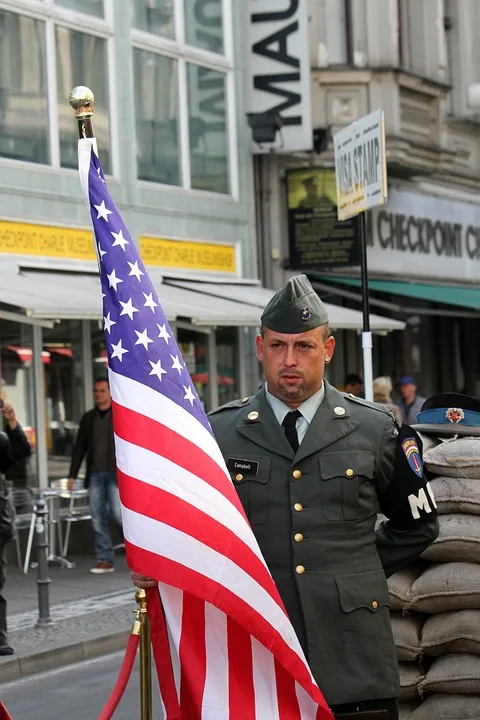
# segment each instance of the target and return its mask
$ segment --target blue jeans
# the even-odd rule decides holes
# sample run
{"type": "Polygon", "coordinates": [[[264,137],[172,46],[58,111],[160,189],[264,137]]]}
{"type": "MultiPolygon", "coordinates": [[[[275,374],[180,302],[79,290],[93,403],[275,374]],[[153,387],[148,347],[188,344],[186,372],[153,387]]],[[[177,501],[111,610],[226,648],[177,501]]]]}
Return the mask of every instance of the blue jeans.
{"type": "Polygon", "coordinates": [[[94,537],[95,554],[99,562],[114,563],[114,558],[109,530],[109,519],[110,515],[121,527],[122,519],[118,485],[116,481],[115,472],[107,471],[93,472],[89,475],[89,497],[94,537]]]}

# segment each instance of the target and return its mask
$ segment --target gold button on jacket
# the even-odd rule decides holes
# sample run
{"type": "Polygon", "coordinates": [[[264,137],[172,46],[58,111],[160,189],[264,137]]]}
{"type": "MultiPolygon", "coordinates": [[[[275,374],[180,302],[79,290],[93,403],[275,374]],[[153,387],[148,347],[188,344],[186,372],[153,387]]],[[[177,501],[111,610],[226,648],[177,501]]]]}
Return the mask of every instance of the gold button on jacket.
{"type": "Polygon", "coordinates": [[[347,469],[345,473],[347,477],[352,477],[354,474],[354,470],[350,469],[347,469]]]}
{"type": "Polygon", "coordinates": [[[294,541],[298,543],[303,542],[304,538],[303,534],[299,533],[296,533],[294,536],[294,541]]]}
{"type": "Polygon", "coordinates": [[[297,566],[296,567],[296,573],[299,574],[299,575],[304,573],[305,571],[305,567],[303,565],[299,565],[297,566]]]}
{"type": "Polygon", "coordinates": [[[299,479],[303,476],[302,475],[301,471],[297,469],[298,470],[294,470],[292,474],[295,479],[299,479]]]}
{"type": "Polygon", "coordinates": [[[243,480],[244,478],[242,474],[238,474],[235,476],[235,480],[238,482],[244,481],[243,480]]]}
{"type": "Polygon", "coordinates": [[[295,511],[300,512],[304,509],[303,508],[302,504],[298,503],[295,503],[294,506],[295,511]]]}
{"type": "Polygon", "coordinates": [[[378,607],[378,603],[377,601],[373,601],[372,603],[372,607],[373,609],[377,609],[378,607]]]}

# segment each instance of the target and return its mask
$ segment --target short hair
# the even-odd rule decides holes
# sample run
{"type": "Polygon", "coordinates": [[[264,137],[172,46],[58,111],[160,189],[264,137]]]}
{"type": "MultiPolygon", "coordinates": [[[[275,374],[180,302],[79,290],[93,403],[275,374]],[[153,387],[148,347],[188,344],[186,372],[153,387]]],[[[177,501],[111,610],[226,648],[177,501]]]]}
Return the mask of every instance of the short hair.
{"type": "MultiPolygon", "coordinates": [[[[329,324],[328,322],[321,325],[317,327],[319,327],[323,329],[323,340],[326,341],[330,335],[331,334],[329,324]]],[[[260,335],[263,339],[264,335],[265,327],[263,323],[261,323],[260,330],[260,335]]]]}
{"type": "Polygon", "coordinates": [[[100,383],[106,383],[109,388],[109,381],[108,377],[104,376],[106,377],[100,377],[96,378],[94,382],[94,386],[100,383]]]}
{"type": "Polygon", "coordinates": [[[363,384],[363,380],[362,379],[359,375],[355,373],[350,373],[352,374],[347,374],[345,378],[345,385],[357,385],[357,384],[361,385],[363,384]]]}

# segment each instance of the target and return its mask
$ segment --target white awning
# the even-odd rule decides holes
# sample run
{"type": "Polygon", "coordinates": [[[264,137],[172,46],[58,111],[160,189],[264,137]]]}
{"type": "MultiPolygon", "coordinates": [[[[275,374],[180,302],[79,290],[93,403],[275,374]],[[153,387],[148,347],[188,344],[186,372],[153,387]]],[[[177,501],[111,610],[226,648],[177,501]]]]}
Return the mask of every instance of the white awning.
{"type": "MultiPolygon", "coordinates": [[[[192,290],[218,298],[223,302],[226,297],[246,305],[258,307],[258,325],[262,310],[274,294],[275,291],[258,285],[246,284],[211,283],[195,281],[181,281],[176,279],[164,278],[164,282],[171,286],[192,290]]],[[[360,311],[325,303],[329,318],[329,324],[332,329],[348,329],[361,330],[363,326],[363,317],[360,311]]],[[[374,314],[370,314],[370,320],[371,330],[377,332],[387,332],[395,330],[402,330],[406,327],[404,322],[384,317],[374,314]]]]}
{"type": "MultiPolygon", "coordinates": [[[[98,274],[24,269],[12,264],[0,263],[0,302],[25,310],[30,317],[56,319],[100,319],[102,315],[102,303],[99,279],[98,274]]],[[[163,284],[161,275],[154,271],[149,273],[157,291],[163,309],[169,321],[173,321],[183,318],[194,324],[201,326],[259,326],[259,313],[257,307],[230,299],[216,297],[190,289],[163,284]]]]}

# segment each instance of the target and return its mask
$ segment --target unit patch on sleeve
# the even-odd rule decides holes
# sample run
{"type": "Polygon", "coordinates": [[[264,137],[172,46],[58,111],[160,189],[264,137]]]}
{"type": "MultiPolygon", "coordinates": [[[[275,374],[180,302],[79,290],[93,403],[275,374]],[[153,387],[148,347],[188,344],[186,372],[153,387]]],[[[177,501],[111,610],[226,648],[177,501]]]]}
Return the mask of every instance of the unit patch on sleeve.
{"type": "Polygon", "coordinates": [[[412,470],[417,474],[419,478],[423,478],[423,464],[421,455],[416,441],[412,436],[402,441],[401,446],[409,464],[412,470]]]}

